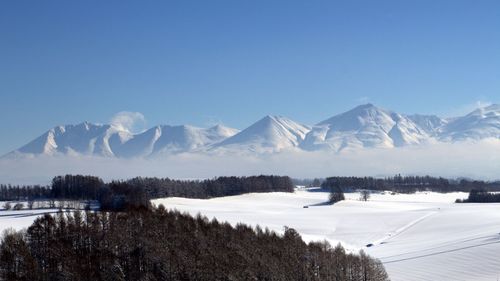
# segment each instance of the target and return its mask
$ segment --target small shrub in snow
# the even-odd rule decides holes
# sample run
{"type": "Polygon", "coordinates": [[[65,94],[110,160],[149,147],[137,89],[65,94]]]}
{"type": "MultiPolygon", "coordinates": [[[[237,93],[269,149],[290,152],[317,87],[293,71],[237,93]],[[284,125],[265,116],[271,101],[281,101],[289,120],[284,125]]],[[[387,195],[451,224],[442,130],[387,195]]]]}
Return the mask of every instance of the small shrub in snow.
{"type": "Polygon", "coordinates": [[[6,202],[3,206],[5,210],[10,210],[12,207],[12,205],[8,202],[6,202]]]}
{"type": "Polygon", "coordinates": [[[13,208],[13,210],[22,210],[24,208],[24,204],[20,203],[16,203],[13,208]]]}

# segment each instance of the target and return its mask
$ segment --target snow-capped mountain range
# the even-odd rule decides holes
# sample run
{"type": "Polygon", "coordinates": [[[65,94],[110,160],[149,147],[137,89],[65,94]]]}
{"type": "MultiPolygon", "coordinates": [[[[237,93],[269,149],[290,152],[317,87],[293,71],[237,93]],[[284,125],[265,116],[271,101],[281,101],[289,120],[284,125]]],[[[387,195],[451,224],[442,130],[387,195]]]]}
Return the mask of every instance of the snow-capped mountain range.
{"type": "Polygon", "coordinates": [[[464,116],[446,119],[433,115],[405,115],[383,109],[371,104],[365,104],[311,126],[304,125],[281,116],[266,116],[242,131],[220,125],[209,128],[200,128],[188,125],[172,126],[167,125],[157,126],[138,134],[134,134],[113,125],[92,124],[87,122],[76,125],[59,126],[51,129],[31,142],[8,154],[7,157],[27,155],[93,155],[124,158],[161,156],[186,152],[195,153],[243,152],[248,153],[272,153],[290,150],[319,151],[337,151],[365,148],[388,148],[444,142],[476,141],[487,138],[500,139],[500,105],[496,105],[480,108],[464,116]]]}

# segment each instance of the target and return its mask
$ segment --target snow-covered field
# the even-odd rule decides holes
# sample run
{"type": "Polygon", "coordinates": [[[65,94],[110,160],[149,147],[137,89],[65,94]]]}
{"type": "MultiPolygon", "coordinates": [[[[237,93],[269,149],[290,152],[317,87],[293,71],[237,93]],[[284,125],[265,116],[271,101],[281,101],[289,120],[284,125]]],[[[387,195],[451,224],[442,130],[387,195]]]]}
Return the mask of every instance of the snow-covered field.
{"type": "Polygon", "coordinates": [[[28,228],[33,222],[37,218],[42,215],[46,213],[50,214],[54,214],[58,212],[58,209],[39,209],[35,210],[17,210],[19,211],[11,210],[0,210],[0,234],[4,232],[4,230],[11,228],[16,230],[20,230],[24,228],[28,228]]]}
{"type": "Polygon", "coordinates": [[[329,197],[327,193],[298,190],[294,193],[276,193],[250,194],[206,200],[175,198],[153,200],[153,204],[163,204],[168,208],[173,208],[195,214],[199,213],[235,224],[239,222],[265,227],[281,232],[284,226],[294,227],[306,241],[326,239],[333,244],[340,242],[346,247],[352,250],[362,249],[383,262],[392,280],[396,281],[427,280],[462,280],[467,281],[498,280],[500,273],[500,204],[453,204],[456,198],[467,198],[466,193],[420,193],[409,195],[372,194],[368,202],[359,201],[357,193],[346,194],[347,200],[333,206],[321,204],[329,197]]]}

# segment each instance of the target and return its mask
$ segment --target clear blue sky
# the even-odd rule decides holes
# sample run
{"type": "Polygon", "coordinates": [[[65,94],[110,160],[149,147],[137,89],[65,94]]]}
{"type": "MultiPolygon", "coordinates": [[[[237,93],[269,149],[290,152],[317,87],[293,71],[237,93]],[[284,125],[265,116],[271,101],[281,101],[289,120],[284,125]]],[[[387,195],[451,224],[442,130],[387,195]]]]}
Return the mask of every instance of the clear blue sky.
{"type": "Polygon", "coordinates": [[[158,1],[6,1],[0,2],[0,155],[14,149],[56,125],[86,121],[106,123],[116,112],[125,110],[143,112],[150,126],[158,124],[189,124],[204,126],[219,120],[232,127],[242,128],[267,114],[279,114],[307,124],[315,123],[367,101],[403,113],[435,113],[447,115],[464,111],[477,101],[500,103],[500,1],[419,0],[411,1],[272,1],[268,0],[158,1]]]}

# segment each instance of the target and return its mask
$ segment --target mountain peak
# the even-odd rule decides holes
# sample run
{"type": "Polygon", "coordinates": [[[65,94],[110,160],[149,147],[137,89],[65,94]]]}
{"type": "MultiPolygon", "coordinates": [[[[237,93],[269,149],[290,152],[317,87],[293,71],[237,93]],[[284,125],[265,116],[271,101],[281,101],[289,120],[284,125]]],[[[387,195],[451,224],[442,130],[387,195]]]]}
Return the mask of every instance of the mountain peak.
{"type": "Polygon", "coordinates": [[[336,127],[343,128],[340,130],[352,130],[369,122],[377,122],[384,121],[379,119],[385,119],[390,118],[391,113],[372,104],[369,103],[367,104],[360,105],[350,110],[332,117],[317,124],[320,125],[332,125],[336,127]]]}
{"type": "Polygon", "coordinates": [[[263,121],[268,121],[268,122],[270,121],[279,122],[280,119],[288,119],[282,116],[274,115],[267,115],[265,116],[260,120],[263,121]]]}
{"type": "Polygon", "coordinates": [[[262,126],[279,126],[284,125],[288,123],[293,123],[297,124],[297,123],[286,117],[279,115],[266,115],[251,126],[257,126],[255,125],[262,126]]]}
{"type": "Polygon", "coordinates": [[[282,116],[266,115],[255,123],[237,134],[227,139],[216,145],[219,148],[225,147],[238,148],[243,148],[246,150],[263,152],[264,151],[274,152],[284,149],[298,146],[310,129],[306,126],[302,125],[282,116]]]}
{"type": "Polygon", "coordinates": [[[444,141],[450,141],[477,140],[487,138],[500,138],[500,105],[496,104],[493,104],[488,106],[479,108],[468,114],[466,116],[455,118],[448,123],[443,129],[440,139],[444,141]]]}
{"type": "Polygon", "coordinates": [[[88,130],[92,127],[93,127],[98,125],[95,125],[87,121],[85,121],[81,123],[76,125],[76,127],[80,127],[86,129],[84,130],[88,130]]]}
{"type": "Polygon", "coordinates": [[[363,104],[359,105],[348,111],[345,113],[350,112],[354,112],[371,111],[386,111],[380,107],[377,106],[371,103],[365,103],[367,104],[363,104]]]}
{"type": "Polygon", "coordinates": [[[428,133],[409,118],[405,116],[376,106],[370,103],[367,103],[356,107],[346,112],[334,116],[319,123],[306,137],[301,146],[306,150],[329,149],[337,151],[349,148],[369,148],[382,147],[386,148],[411,144],[417,144],[422,142],[429,137],[428,133]]]}
{"type": "Polygon", "coordinates": [[[86,130],[84,131],[95,130],[105,128],[110,128],[112,127],[118,130],[120,129],[112,125],[107,125],[94,123],[86,121],[74,125],[70,124],[58,126],[52,129],[68,130],[73,129],[86,130]]]}
{"type": "Polygon", "coordinates": [[[353,110],[359,109],[363,109],[378,108],[378,107],[371,103],[365,103],[367,104],[362,104],[354,108],[353,110]]]}

